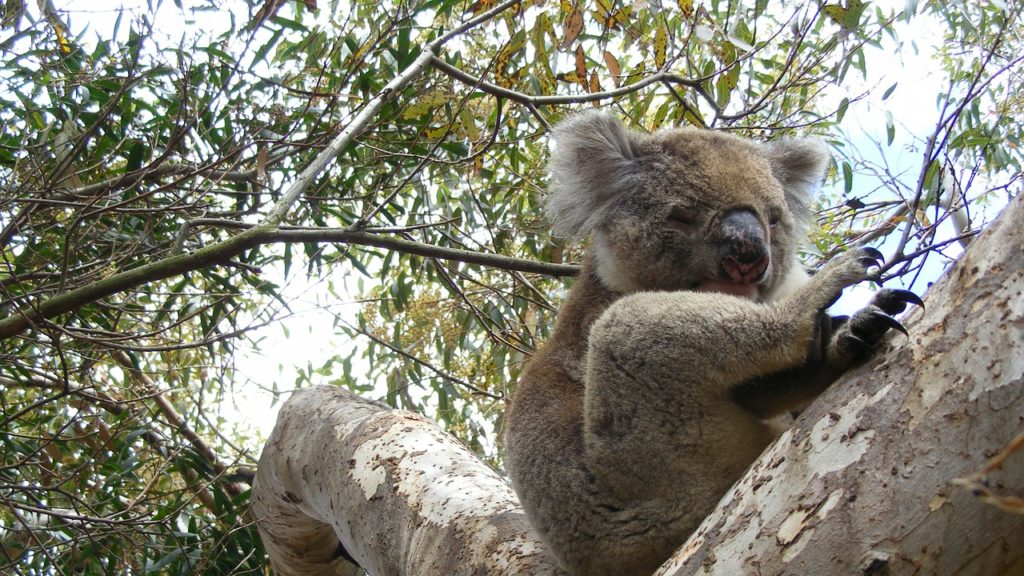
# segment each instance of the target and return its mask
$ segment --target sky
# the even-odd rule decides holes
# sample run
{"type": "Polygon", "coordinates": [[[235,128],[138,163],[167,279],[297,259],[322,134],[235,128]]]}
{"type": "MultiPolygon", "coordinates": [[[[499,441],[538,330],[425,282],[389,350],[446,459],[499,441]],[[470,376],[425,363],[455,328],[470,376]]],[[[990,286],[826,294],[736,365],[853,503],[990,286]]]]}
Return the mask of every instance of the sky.
{"type": "MultiPolygon", "coordinates": [[[[297,373],[318,368],[338,352],[353,345],[337,333],[335,319],[352,320],[359,308],[348,295],[329,294],[326,279],[307,279],[303,273],[294,273],[287,279],[278,271],[268,269],[263,272],[272,281],[283,287],[292,313],[276,323],[259,331],[255,336],[261,341],[259,350],[242,346],[236,365],[235,391],[224,414],[242,429],[261,437],[268,435],[280,404],[273,405],[270,389],[290,390],[294,385],[297,373]]],[[[897,170],[917,174],[922,159],[914,146],[916,140],[931,132],[937,119],[934,96],[944,85],[943,74],[932,57],[936,48],[935,23],[917,16],[909,22],[899,21],[897,37],[904,43],[900,46],[887,37],[881,49],[868,48],[869,76],[847,94],[834,91],[826,97],[838,102],[843,96],[852,97],[864,88],[873,89],[868,99],[850,104],[845,124],[858,127],[852,131],[853,142],[866,157],[877,159],[884,152],[887,163],[897,170]],[[885,111],[892,114],[898,126],[894,143],[879,152],[874,143],[886,141],[885,111]],[[893,83],[897,86],[883,102],[882,91],[893,83]]],[[[68,9],[75,27],[86,19],[93,35],[109,36],[119,7],[136,7],[140,14],[150,11],[142,0],[94,0],[87,3],[74,0],[56,0],[57,9],[68,9]]],[[[155,21],[158,33],[174,39],[199,23],[185,20],[172,2],[162,2],[155,21]]],[[[849,313],[861,307],[870,297],[872,291],[862,286],[847,291],[834,309],[838,313],[849,313]]],[[[221,13],[203,13],[202,30],[213,30],[227,22],[221,13]]],[[[902,10],[905,0],[885,0],[873,4],[902,10]]],[[[937,259],[925,275],[937,277],[942,269],[937,259]]],[[[858,179],[857,186],[869,190],[873,183],[858,179]]],[[[240,22],[246,18],[244,5],[237,15],[240,22]]],[[[355,286],[348,286],[347,294],[356,294],[355,286]]]]}

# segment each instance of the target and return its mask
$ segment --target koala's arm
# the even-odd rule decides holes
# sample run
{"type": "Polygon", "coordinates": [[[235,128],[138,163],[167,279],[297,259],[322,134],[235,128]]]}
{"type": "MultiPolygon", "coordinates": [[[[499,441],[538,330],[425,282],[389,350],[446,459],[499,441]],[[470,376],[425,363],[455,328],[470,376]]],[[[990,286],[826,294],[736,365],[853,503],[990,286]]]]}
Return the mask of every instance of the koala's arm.
{"type": "MultiPolygon", "coordinates": [[[[680,478],[699,479],[684,488],[693,493],[682,501],[713,503],[775,435],[760,419],[811,399],[856,358],[852,347],[868,331],[852,329],[861,322],[856,316],[838,329],[829,342],[822,360],[813,360],[821,315],[845,287],[867,278],[867,271],[882,256],[872,249],[858,249],[841,255],[791,295],[770,303],[758,303],[725,295],[689,292],[634,294],[615,303],[592,328],[588,358],[584,427],[588,461],[603,489],[624,504],[657,493],[672,494],[681,491],[680,478]],[[737,402],[737,389],[749,394],[737,402]]],[[[871,321],[870,329],[885,332],[893,323],[871,321]]],[[[873,311],[860,317],[874,319],[873,311]]]]}
{"type": "Polygon", "coordinates": [[[893,316],[903,311],[908,303],[923,306],[922,300],[913,293],[905,290],[885,288],[877,292],[870,303],[851,317],[831,317],[824,313],[820,314],[816,334],[810,348],[807,361],[801,365],[781,371],[759,376],[744,382],[732,389],[732,399],[757,417],[766,419],[791,411],[803,408],[851,367],[870,356],[875,346],[890,328],[906,333],[905,329],[893,316]]]}

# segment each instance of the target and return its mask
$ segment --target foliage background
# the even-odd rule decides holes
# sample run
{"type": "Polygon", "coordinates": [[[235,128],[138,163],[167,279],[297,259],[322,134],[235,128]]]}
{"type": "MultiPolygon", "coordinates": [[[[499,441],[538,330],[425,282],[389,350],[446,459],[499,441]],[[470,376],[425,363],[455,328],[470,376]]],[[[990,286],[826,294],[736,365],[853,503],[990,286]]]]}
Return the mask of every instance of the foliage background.
{"type": "Polygon", "coordinates": [[[285,379],[270,383],[273,395],[315,382],[330,382],[433,417],[500,469],[501,414],[523,363],[550,331],[555,310],[585,247],[549,236],[542,212],[549,126],[572,111],[596,105],[615,111],[640,129],[693,124],[763,139],[809,134],[828,140],[835,157],[805,261],[810,268],[853,243],[872,242],[888,255],[884,279],[920,290],[1021,187],[1021,6],[1002,2],[780,2],[615,0],[505,3],[454,1],[155,2],[129,9],[12,0],[5,4],[0,35],[0,439],[0,569],[18,574],[236,574],[269,572],[247,510],[248,484],[261,445],[232,402],[250,387],[245,368],[256,353],[288,366],[306,338],[277,336],[281,320],[299,312],[291,290],[318,285],[331,299],[316,302],[318,315],[346,344],[285,379]],[[931,94],[901,82],[887,53],[934,62],[944,86],[931,94]],[[426,50],[433,56],[363,124],[358,115],[426,50]],[[885,103],[909,93],[930,120],[927,130],[893,115],[885,103]],[[934,52],[915,54],[915,25],[943,35],[934,52]],[[333,157],[328,143],[353,128],[359,137],[333,157]]]}

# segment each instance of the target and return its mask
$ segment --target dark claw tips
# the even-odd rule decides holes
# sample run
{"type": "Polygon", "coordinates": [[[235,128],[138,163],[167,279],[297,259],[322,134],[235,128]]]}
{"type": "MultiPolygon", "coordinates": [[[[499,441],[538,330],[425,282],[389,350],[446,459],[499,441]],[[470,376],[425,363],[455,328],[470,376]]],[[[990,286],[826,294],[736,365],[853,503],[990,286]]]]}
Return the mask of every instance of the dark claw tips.
{"type": "Polygon", "coordinates": [[[877,311],[871,311],[871,318],[880,322],[886,325],[890,328],[898,331],[909,337],[909,334],[905,327],[896,319],[883,312],[877,311]]]}
{"type": "Polygon", "coordinates": [[[908,290],[900,289],[891,289],[892,295],[901,300],[915,305],[923,309],[925,305],[922,299],[916,294],[908,290]]]}
{"type": "Polygon", "coordinates": [[[878,250],[872,247],[868,246],[861,247],[861,251],[870,258],[874,260],[880,261],[884,261],[884,255],[878,250]]]}
{"type": "Polygon", "coordinates": [[[872,247],[864,246],[859,249],[860,254],[858,260],[861,264],[867,267],[873,267],[880,268],[884,258],[883,254],[878,250],[872,247]]]}
{"type": "Polygon", "coordinates": [[[857,259],[862,264],[867,267],[881,267],[881,262],[874,258],[865,256],[857,259]]]}

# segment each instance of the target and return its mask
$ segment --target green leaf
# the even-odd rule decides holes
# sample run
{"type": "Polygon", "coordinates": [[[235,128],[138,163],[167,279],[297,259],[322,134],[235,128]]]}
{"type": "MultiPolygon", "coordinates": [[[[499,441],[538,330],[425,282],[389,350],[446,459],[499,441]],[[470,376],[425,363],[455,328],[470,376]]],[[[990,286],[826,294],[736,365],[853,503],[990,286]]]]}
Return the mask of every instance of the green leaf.
{"type": "Polygon", "coordinates": [[[922,185],[924,190],[932,190],[936,181],[936,177],[939,172],[941,167],[940,162],[936,160],[932,160],[929,164],[926,170],[922,185]]]}
{"type": "Polygon", "coordinates": [[[898,82],[895,82],[888,88],[884,91],[881,97],[881,100],[884,101],[888,99],[898,85],[898,82]]]}
{"type": "Polygon", "coordinates": [[[844,97],[837,108],[836,115],[836,122],[841,123],[847,111],[849,104],[849,98],[844,97]]]}
{"type": "Polygon", "coordinates": [[[275,15],[270,18],[270,21],[283,27],[294,31],[307,32],[308,30],[307,26],[300,22],[292,19],[290,19],[275,15]]]}

